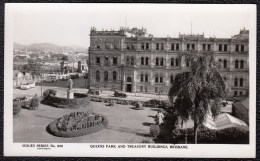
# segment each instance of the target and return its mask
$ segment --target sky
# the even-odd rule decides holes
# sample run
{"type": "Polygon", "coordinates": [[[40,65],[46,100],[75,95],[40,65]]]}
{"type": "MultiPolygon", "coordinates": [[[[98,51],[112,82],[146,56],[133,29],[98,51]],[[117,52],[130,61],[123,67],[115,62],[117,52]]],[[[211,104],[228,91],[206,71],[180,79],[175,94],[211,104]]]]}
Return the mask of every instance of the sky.
{"type": "Polygon", "coordinates": [[[28,45],[34,43],[39,43],[48,42],[63,46],[70,45],[76,45],[85,47],[89,47],[90,39],[90,29],[93,25],[98,30],[119,30],[120,27],[143,27],[147,29],[147,32],[155,37],[178,37],[179,33],[191,34],[191,29],[193,34],[200,34],[204,33],[205,37],[230,38],[231,36],[239,33],[240,29],[245,28],[250,30],[249,20],[250,18],[249,14],[251,10],[250,6],[242,5],[188,5],[166,4],[14,4],[6,7],[7,12],[11,11],[13,15],[13,41],[21,44],[28,45]]]}

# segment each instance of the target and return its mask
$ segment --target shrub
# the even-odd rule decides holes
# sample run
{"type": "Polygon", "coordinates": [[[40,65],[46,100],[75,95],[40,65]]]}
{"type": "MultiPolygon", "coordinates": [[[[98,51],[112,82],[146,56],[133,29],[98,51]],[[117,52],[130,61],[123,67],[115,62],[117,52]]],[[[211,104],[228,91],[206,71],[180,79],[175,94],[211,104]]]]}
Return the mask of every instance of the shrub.
{"type": "Polygon", "coordinates": [[[28,108],[30,110],[34,110],[38,109],[39,105],[39,98],[37,97],[35,97],[31,99],[30,104],[28,108]]]}
{"type": "Polygon", "coordinates": [[[111,100],[110,100],[108,105],[110,106],[114,106],[115,102],[112,98],[111,100]]]}
{"type": "Polygon", "coordinates": [[[152,138],[157,138],[160,134],[160,129],[158,125],[151,125],[150,128],[150,134],[152,138]]]}
{"type": "Polygon", "coordinates": [[[56,96],[57,92],[57,91],[52,89],[48,89],[43,92],[44,99],[48,98],[50,96],[56,96]]]}
{"type": "MultiPolygon", "coordinates": [[[[210,129],[204,126],[200,126],[198,132],[198,138],[197,138],[199,143],[205,143],[232,144],[248,144],[249,142],[249,132],[241,128],[235,127],[227,128],[219,130],[216,130],[210,129]]],[[[173,138],[176,137],[178,141],[179,139],[184,141],[185,137],[186,132],[189,141],[193,141],[194,137],[193,130],[194,132],[193,128],[190,128],[186,129],[177,129],[173,130],[173,138]]]]}
{"type": "Polygon", "coordinates": [[[18,116],[20,113],[21,109],[21,105],[19,101],[13,101],[13,116],[18,116]]]}
{"type": "Polygon", "coordinates": [[[143,106],[143,105],[139,100],[136,104],[136,109],[140,110],[144,109],[143,106]]]}
{"type": "Polygon", "coordinates": [[[220,130],[217,131],[218,142],[221,143],[239,144],[248,144],[249,142],[249,131],[243,129],[238,127],[229,127],[231,128],[227,128],[220,130]]]}
{"type": "Polygon", "coordinates": [[[171,105],[170,104],[168,100],[163,100],[161,101],[156,99],[153,99],[149,100],[143,103],[145,104],[143,104],[145,107],[158,108],[156,107],[161,108],[167,108],[171,105]]]}
{"type": "Polygon", "coordinates": [[[153,139],[151,138],[146,138],[142,140],[141,143],[148,144],[150,144],[154,143],[153,139]]]}

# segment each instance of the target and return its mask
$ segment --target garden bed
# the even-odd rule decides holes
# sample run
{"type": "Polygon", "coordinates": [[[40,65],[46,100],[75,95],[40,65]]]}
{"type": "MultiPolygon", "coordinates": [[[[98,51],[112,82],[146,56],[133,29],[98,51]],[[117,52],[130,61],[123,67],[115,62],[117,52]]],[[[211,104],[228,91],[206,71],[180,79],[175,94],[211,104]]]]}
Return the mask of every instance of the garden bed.
{"type": "Polygon", "coordinates": [[[49,132],[53,135],[60,137],[74,137],[86,135],[93,133],[94,133],[103,129],[108,125],[108,119],[104,116],[99,114],[91,113],[89,111],[85,112],[76,112],[72,113],[69,115],[65,115],[49,124],[47,128],[49,132]]]}
{"type": "Polygon", "coordinates": [[[91,99],[89,95],[81,93],[74,93],[74,99],[63,98],[61,97],[57,97],[55,92],[51,94],[46,94],[42,103],[59,108],[67,108],[72,109],[85,108],[89,108],[87,109],[91,110],[90,105],[90,99],[91,99]]]}
{"type": "Polygon", "coordinates": [[[108,103],[112,101],[113,101],[117,104],[125,105],[129,105],[136,106],[138,103],[139,102],[144,106],[142,107],[157,108],[166,108],[170,107],[170,106],[169,102],[164,100],[165,101],[160,101],[156,99],[152,99],[147,101],[137,100],[128,99],[124,98],[106,98],[99,96],[91,96],[91,101],[96,102],[101,102],[108,103]]]}

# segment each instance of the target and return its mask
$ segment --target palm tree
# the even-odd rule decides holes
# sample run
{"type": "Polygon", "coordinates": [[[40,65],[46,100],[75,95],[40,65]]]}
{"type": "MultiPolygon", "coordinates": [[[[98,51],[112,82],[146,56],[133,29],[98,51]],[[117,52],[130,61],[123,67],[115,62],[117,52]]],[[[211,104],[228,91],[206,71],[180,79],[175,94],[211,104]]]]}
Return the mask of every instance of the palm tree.
{"type": "Polygon", "coordinates": [[[222,100],[226,95],[228,91],[227,85],[225,83],[217,69],[218,69],[219,63],[215,61],[213,52],[209,52],[199,53],[195,51],[186,51],[188,52],[181,53],[179,59],[186,59],[190,65],[190,71],[184,72],[177,75],[174,79],[171,87],[169,91],[169,97],[170,101],[174,104],[174,111],[182,120],[186,121],[191,118],[194,122],[194,141],[197,145],[197,132],[199,127],[205,120],[210,113],[214,119],[220,112],[220,104],[222,100]]]}

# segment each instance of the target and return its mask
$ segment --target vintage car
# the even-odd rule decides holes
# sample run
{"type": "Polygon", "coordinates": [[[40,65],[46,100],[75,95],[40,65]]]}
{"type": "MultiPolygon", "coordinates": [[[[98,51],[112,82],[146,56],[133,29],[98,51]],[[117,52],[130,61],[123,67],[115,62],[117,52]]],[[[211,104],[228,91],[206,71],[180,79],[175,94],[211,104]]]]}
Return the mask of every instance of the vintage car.
{"type": "Polygon", "coordinates": [[[57,81],[57,77],[55,76],[49,76],[48,78],[47,76],[46,82],[53,82],[57,81]]]}
{"type": "Polygon", "coordinates": [[[21,89],[25,89],[25,90],[35,87],[35,83],[33,82],[34,83],[29,83],[21,84],[20,87],[21,89]]]}
{"type": "Polygon", "coordinates": [[[100,93],[100,91],[96,89],[90,88],[88,92],[88,94],[95,95],[99,95],[100,93]]]}
{"type": "Polygon", "coordinates": [[[115,98],[116,97],[120,97],[125,98],[127,97],[126,93],[123,92],[118,90],[115,90],[114,93],[115,98]]]}

